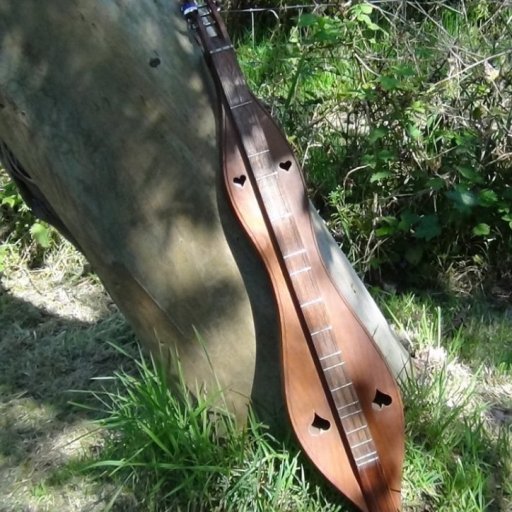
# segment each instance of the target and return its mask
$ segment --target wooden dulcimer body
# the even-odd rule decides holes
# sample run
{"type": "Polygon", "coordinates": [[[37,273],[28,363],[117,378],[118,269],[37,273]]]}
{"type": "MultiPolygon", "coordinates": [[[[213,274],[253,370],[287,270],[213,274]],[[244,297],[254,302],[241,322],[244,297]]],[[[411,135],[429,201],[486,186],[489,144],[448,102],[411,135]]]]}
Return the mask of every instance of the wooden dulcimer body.
{"type": "Polygon", "coordinates": [[[397,512],[401,507],[401,473],[404,451],[404,430],[403,409],[398,386],[374,341],[348,306],[331,279],[319,251],[311,219],[304,180],[298,164],[285,138],[275,123],[247,87],[225,28],[211,0],[207,0],[205,6],[199,8],[192,2],[186,2],[181,8],[199,37],[222,104],[223,167],[226,187],[235,213],[263,260],[271,278],[280,318],[282,366],[285,400],[294,431],[304,451],[321,473],[360,510],[372,512],[397,512]]]}

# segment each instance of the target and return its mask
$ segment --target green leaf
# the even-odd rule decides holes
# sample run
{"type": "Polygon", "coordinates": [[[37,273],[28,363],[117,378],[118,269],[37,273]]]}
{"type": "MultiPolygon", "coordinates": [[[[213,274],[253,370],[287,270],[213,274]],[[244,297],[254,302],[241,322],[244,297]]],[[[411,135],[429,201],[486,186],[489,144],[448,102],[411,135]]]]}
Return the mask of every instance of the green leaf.
{"type": "Polygon", "coordinates": [[[357,4],[352,7],[352,11],[356,16],[360,14],[371,14],[373,11],[373,6],[367,3],[363,3],[361,4],[357,4]]]}
{"type": "Polygon", "coordinates": [[[401,214],[400,219],[400,223],[399,221],[398,227],[401,231],[408,232],[420,219],[419,215],[416,214],[409,211],[406,211],[401,214]]]}
{"type": "Polygon", "coordinates": [[[502,216],[502,218],[505,222],[512,223],[512,214],[510,213],[506,213],[506,214],[502,216]]]}
{"type": "Polygon", "coordinates": [[[373,129],[368,136],[368,138],[369,142],[374,143],[378,140],[386,136],[388,132],[387,128],[383,126],[380,126],[373,129]]]}
{"type": "Polygon", "coordinates": [[[484,223],[478,223],[473,229],[473,234],[476,236],[485,236],[490,234],[490,227],[488,224],[484,223]]]}
{"type": "Polygon", "coordinates": [[[10,195],[12,196],[7,196],[2,199],[1,204],[2,205],[6,205],[10,208],[14,208],[15,204],[19,202],[19,198],[15,195],[10,195]]]}
{"type": "Polygon", "coordinates": [[[50,231],[49,227],[41,223],[37,222],[30,227],[30,232],[33,238],[41,247],[46,248],[50,247],[50,231]]]}
{"type": "Polygon", "coordinates": [[[459,211],[467,213],[474,207],[478,205],[478,199],[476,195],[471,191],[464,187],[459,185],[453,190],[447,192],[446,195],[455,205],[455,206],[459,211]]]}
{"type": "Polygon", "coordinates": [[[420,138],[422,136],[422,132],[417,126],[413,125],[408,125],[407,128],[407,132],[411,138],[416,139],[420,138]]]}
{"type": "Polygon", "coordinates": [[[440,226],[438,217],[435,215],[426,215],[421,217],[419,222],[415,230],[414,236],[417,238],[426,240],[428,241],[438,236],[442,231],[440,226]]]}
{"type": "Polygon", "coordinates": [[[381,171],[375,173],[371,176],[370,181],[371,183],[378,182],[382,181],[382,180],[391,176],[392,174],[391,172],[387,171],[381,171]]]}
{"type": "Polygon", "coordinates": [[[298,21],[298,26],[300,27],[304,27],[311,26],[317,24],[319,18],[320,17],[314,14],[309,13],[307,14],[300,15],[298,21]]]}
{"type": "Polygon", "coordinates": [[[380,27],[372,21],[370,17],[366,14],[360,14],[356,16],[357,20],[365,24],[367,28],[373,31],[376,31],[380,29],[380,27]]]}
{"type": "Polygon", "coordinates": [[[371,14],[373,10],[373,6],[368,3],[362,3],[354,7],[354,11],[356,12],[356,11],[367,15],[371,14]]]}
{"type": "Polygon", "coordinates": [[[475,171],[473,167],[466,165],[459,165],[455,167],[459,174],[472,183],[481,183],[485,180],[475,171]]]}
{"type": "Polygon", "coordinates": [[[374,170],[377,165],[376,157],[372,154],[364,154],[362,158],[362,163],[367,166],[374,170]]]}
{"type": "Polygon", "coordinates": [[[405,259],[410,263],[414,265],[415,265],[419,264],[423,256],[424,251],[422,247],[420,246],[412,246],[407,249],[405,253],[405,259]]]}
{"type": "Polygon", "coordinates": [[[392,235],[396,230],[391,226],[385,226],[378,228],[374,231],[377,237],[382,237],[392,235]]]}
{"type": "Polygon", "coordinates": [[[398,224],[398,218],[391,216],[386,216],[381,219],[381,221],[384,224],[375,230],[375,234],[380,237],[394,234],[397,230],[398,224]]]}
{"type": "Polygon", "coordinates": [[[484,189],[480,191],[479,196],[479,201],[481,206],[488,207],[495,205],[498,201],[498,198],[497,193],[490,189],[484,189]]]}
{"type": "Polygon", "coordinates": [[[441,178],[437,177],[433,177],[427,181],[427,186],[433,190],[438,191],[445,187],[445,181],[441,178]]]}
{"type": "Polygon", "coordinates": [[[395,77],[383,75],[384,76],[379,77],[379,80],[382,87],[385,91],[392,91],[398,88],[399,88],[400,83],[395,77]]]}
{"type": "Polygon", "coordinates": [[[391,161],[396,160],[397,157],[396,153],[388,149],[382,149],[378,151],[376,155],[379,160],[387,162],[387,161],[391,161]]]}

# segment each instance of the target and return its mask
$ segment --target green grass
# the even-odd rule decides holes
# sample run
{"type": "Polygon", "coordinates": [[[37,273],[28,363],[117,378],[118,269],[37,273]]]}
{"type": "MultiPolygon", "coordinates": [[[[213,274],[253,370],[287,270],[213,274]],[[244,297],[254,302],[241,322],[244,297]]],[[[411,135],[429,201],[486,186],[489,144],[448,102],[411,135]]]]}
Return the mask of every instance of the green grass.
{"type": "MultiPolygon", "coordinates": [[[[225,411],[212,407],[212,401],[198,393],[193,397],[181,386],[170,388],[164,375],[154,363],[140,358],[135,361],[139,372],[136,376],[116,371],[117,391],[95,395],[105,416],[97,424],[106,431],[106,447],[87,470],[94,470],[100,479],[109,478],[118,485],[119,495],[128,494],[137,502],[136,510],[241,510],[246,511],[347,510],[325,482],[321,482],[304,459],[293,440],[276,440],[251,415],[246,429],[240,430],[225,411]]],[[[511,375],[487,360],[474,360],[474,368],[464,365],[459,357],[463,327],[444,337],[442,308],[431,299],[422,300],[412,295],[393,295],[382,298],[396,314],[391,316],[403,332],[407,331],[416,354],[417,377],[403,387],[406,421],[406,455],[403,487],[404,511],[434,510],[442,512],[471,511],[507,511],[512,504],[512,482],[510,422],[496,420],[492,413],[498,406],[512,411],[508,390],[511,384],[511,375]]],[[[498,339],[489,334],[489,326],[482,323],[479,331],[474,323],[470,325],[475,345],[499,343],[498,339]]],[[[493,310],[481,302],[475,306],[488,313],[496,332],[510,328],[510,317],[492,315],[493,310]]]]}
{"type": "MultiPolygon", "coordinates": [[[[117,315],[108,314],[98,324],[78,325],[74,330],[70,322],[42,316],[34,306],[21,304],[3,295],[3,350],[12,346],[23,347],[17,361],[28,360],[28,365],[13,364],[14,352],[2,372],[2,433],[0,446],[3,468],[3,494],[11,496],[12,511],[28,503],[37,511],[54,511],[64,497],[87,504],[84,495],[93,496],[103,509],[137,511],[191,510],[244,511],[347,510],[342,501],[304,459],[292,437],[275,439],[252,415],[245,429],[237,428],[231,416],[198,392],[193,396],[181,386],[169,387],[165,376],[151,360],[115,349],[105,341],[126,337],[125,327],[117,315]],[[47,336],[39,346],[29,342],[28,332],[47,336]],[[67,403],[71,398],[86,406],[78,409],[67,403]],[[62,393],[73,388],[83,388],[82,394],[62,393]]],[[[512,422],[511,373],[480,347],[501,347],[501,334],[510,331],[511,319],[506,310],[480,300],[463,300],[381,293],[377,297],[402,337],[407,337],[416,356],[417,378],[403,387],[406,421],[406,454],[403,485],[404,511],[509,511],[512,504],[512,476],[510,426],[512,422]],[[459,326],[461,310],[465,316],[459,326]]],[[[68,270],[61,286],[74,274],[68,270]]],[[[39,270],[28,271],[35,280],[39,270]]]]}
{"type": "MultiPolygon", "coordinates": [[[[238,429],[228,413],[212,405],[212,397],[192,396],[181,387],[169,388],[162,372],[149,360],[133,356],[133,335],[117,312],[111,310],[97,281],[84,274],[84,260],[66,244],[47,254],[44,266],[32,270],[12,252],[2,279],[0,302],[0,424],[1,494],[9,497],[0,510],[17,511],[29,506],[39,512],[56,510],[71,502],[69,510],[80,510],[93,501],[102,509],[130,511],[197,510],[288,511],[347,510],[342,501],[304,459],[292,437],[275,439],[253,416],[244,430],[238,429]],[[69,399],[82,402],[86,408],[70,406],[69,399]],[[109,340],[123,346],[123,353],[108,344],[109,340]],[[86,393],[70,394],[71,389],[84,389],[86,393]]],[[[510,427],[512,423],[510,337],[512,318],[507,303],[492,303],[481,297],[404,294],[374,290],[374,294],[416,357],[417,379],[403,388],[407,432],[403,487],[404,511],[509,511],[512,506],[512,480],[510,427]]]]}
{"type": "Polygon", "coordinates": [[[99,460],[89,465],[88,470],[96,470],[120,484],[119,493],[129,491],[137,500],[140,510],[173,510],[294,511],[341,510],[335,503],[329,504],[316,487],[308,483],[296,449],[291,450],[279,444],[251,414],[247,426],[241,430],[227,411],[212,406],[213,401],[197,392],[192,396],[182,381],[179,386],[169,386],[165,374],[156,364],[141,357],[135,361],[138,371],[136,377],[117,371],[114,378],[119,389],[115,392],[93,393],[101,406],[94,411],[104,416],[97,423],[99,428],[106,431],[106,446],[99,460]]]}
{"type": "Polygon", "coordinates": [[[508,310],[481,300],[468,300],[440,297],[436,301],[429,297],[421,298],[412,294],[404,295],[392,295],[381,296],[392,318],[400,327],[401,334],[407,337],[420,362],[417,380],[409,382],[403,391],[405,396],[408,440],[405,477],[415,488],[416,494],[411,503],[426,501],[432,503],[432,510],[454,511],[461,510],[509,510],[511,506],[512,446],[510,435],[511,414],[510,387],[512,373],[503,360],[509,357],[511,345],[503,342],[502,333],[510,332],[511,317],[508,310]],[[508,417],[495,415],[502,407],[508,412],[508,417]]]}
{"type": "Polygon", "coordinates": [[[114,339],[129,350],[136,340],[122,316],[114,308],[97,280],[84,273],[85,260],[70,245],[61,243],[45,255],[44,263],[37,268],[30,268],[31,254],[25,256],[14,248],[9,254],[4,272],[0,274],[0,497],[0,511],[17,512],[24,510],[43,512],[86,510],[96,502],[98,507],[106,491],[90,478],[73,469],[81,459],[98,449],[99,439],[92,433],[91,416],[70,406],[71,389],[96,389],[92,377],[109,373],[130,363],[106,343],[114,339]],[[66,481],[57,487],[51,485],[50,476],[59,471],[71,473],[66,481]]]}

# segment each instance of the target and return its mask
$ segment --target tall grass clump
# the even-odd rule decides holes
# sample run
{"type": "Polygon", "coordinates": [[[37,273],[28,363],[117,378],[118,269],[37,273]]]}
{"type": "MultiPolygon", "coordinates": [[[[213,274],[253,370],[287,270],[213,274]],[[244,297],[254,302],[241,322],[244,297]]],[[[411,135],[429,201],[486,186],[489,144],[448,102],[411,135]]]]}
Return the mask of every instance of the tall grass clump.
{"type": "MultiPolygon", "coordinates": [[[[465,326],[450,333],[445,331],[447,320],[439,307],[430,301],[421,301],[410,295],[389,300],[391,307],[398,315],[392,314],[394,321],[401,330],[409,333],[416,352],[416,377],[402,383],[405,412],[406,438],[406,455],[403,491],[406,511],[434,510],[441,512],[455,512],[506,511],[512,504],[512,467],[511,463],[512,443],[509,424],[494,420],[495,401],[506,401],[506,389],[498,386],[493,390],[494,377],[499,378],[500,370],[497,364],[489,364],[486,358],[474,359],[474,371],[459,359],[462,339],[472,346],[477,340],[480,346],[485,338],[490,344],[499,343],[500,338],[488,334],[487,326],[483,325],[475,338],[473,326],[465,326]],[[472,339],[468,339],[469,331],[473,332],[472,339]]],[[[503,316],[500,321],[504,326],[507,321],[503,316]]]]}
{"type": "MultiPolygon", "coordinates": [[[[468,288],[486,279],[508,279],[512,245],[512,191],[510,178],[512,159],[512,28],[510,3],[484,0],[439,1],[435,2],[373,2],[341,3],[339,8],[306,11],[293,22],[272,25],[267,16],[264,26],[251,37],[239,36],[240,54],[251,85],[279,117],[303,161],[313,198],[356,267],[371,277],[389,276],[415,284],[445,284],[447,275],[463,268],[468,279],[458,282],[460,288],[468,288]]],[[[271,2],[275,7],[289,2],[271,2]]]]}
{"type": "Polygon", "coordinates": [[[102,417],[97,422],[99,428],[105,431],[105,446],[97,459],[87,466],[102,478],[110,478],[118,487],[111,500],[111,506],[127,496],[135,500],[137,510],[237,511],[340,511],[344,509],[321,496],[318,488],[308,482],[296,449],[288,450],[279,444],[250,413],[246,428],[241,428],[224,408],[217,407],[221,396],[207,397],[200,391],[193,395],[187,391],[182,380],[171,387],[164,371],[153,361],[142,357],[136,361],[137,375],[131,375],[121,371],[113,377],[118,390],[93,393],[101,406],[94,410],[102,417]]]}
{"type": "MultiPolygon", "coordinates": [[[[107,387],[115,390],[92,393],[99,406],[92,409],[101,417],[96,422],[104,440],[103,445],[93,459],[87,462],[87,469],[102,482],[110,481],[112,490],[108,510],[126,509],[154,511],[245,511],[249,512],[348,511],[341,496],[333,491],[303,459],[293,442],[276,441],[250,413],[246,427],[238,425],[222,404],[221,395],[207,397],[199,391],[193,394],[186,390],[183,380],[170,386],[166,374],[156,362],[141,357],[135,359],[136,372],[117,371],[107,387]]],[[[512,503],[511,438],[506,426],[493,425],[487,410],[489,406],[482,398],[479,387],[481,372],[471,373],[456,359],[457,336],[441,345],[441,313],[433,321],[427,308],[419,306],[415,346],[420,351],[416,378],[402,383],[406,425],[406,450],[402,490],[404,511],[475,512],[507,510],[512,503]]]]}

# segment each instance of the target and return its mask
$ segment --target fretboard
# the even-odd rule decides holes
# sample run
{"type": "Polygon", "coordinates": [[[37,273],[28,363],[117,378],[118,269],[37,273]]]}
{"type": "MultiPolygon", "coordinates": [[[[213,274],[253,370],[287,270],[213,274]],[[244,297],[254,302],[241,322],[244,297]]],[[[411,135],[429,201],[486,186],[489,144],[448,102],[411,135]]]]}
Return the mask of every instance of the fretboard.
{"type": "Polygon", "coordinates": [[[321,369],[325,386],[328,390],[355,463],[359,468],[378,461],[378,454],[344,358],[331,325],[322,294],[312,274],[311,258],[301,238],[300,233],[280,185],[280,172],[299,172],[293,156],[276,158],[269,147],[261,122],[261,112],[247,86],[232,46],[219,42],[210,54],[212,72],[216,80],[226,111],[239,135],[241,152],[247,164],[253,188],[258,196],[260,206],[283,262],[292,294],[303,323],[307,329],[313,356],[316,360],[317,367],[321,369]]]}

